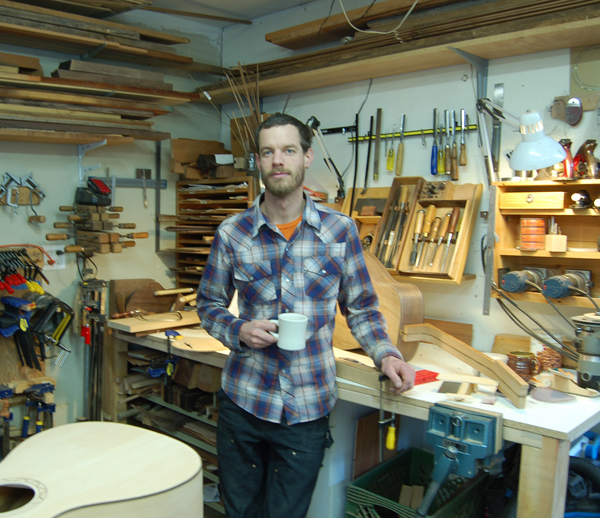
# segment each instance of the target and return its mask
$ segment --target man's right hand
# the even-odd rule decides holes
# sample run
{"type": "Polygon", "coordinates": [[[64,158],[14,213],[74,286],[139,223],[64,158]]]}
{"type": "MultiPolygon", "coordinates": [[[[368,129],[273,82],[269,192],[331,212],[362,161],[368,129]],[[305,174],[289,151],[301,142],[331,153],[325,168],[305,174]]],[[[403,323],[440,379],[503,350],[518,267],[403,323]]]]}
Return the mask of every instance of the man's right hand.
{"type": "Polygon", "coordinates": [[[240,329],[240,342],[244,342],[249,347],[255,349],[263,349],[277,342],[276,338],[267,331],[277,332],[277,325],[269,320],[253,320],[255,321],[245,322],[240,329]]]}

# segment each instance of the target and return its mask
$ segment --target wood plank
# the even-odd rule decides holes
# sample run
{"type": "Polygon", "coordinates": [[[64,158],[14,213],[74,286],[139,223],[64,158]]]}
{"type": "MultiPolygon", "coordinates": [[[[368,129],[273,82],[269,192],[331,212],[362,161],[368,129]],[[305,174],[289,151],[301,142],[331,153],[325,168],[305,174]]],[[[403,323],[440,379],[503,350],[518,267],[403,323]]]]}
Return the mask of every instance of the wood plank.
{"type": "Polygon", "coordinates": [[[44,117],[43,114],[37,115],[10,113],[4,113],[0,112],[0,120],[28,121],[33,122],[43,122],[54,123],[56,118],[60,118],[59,124],[76,124],[98,128],[128,129],[132,128],[146,131],[150,131],[154,122],[148,121],[122,120],[119,118],[111,121],[95,120],[70,118],[65,113],[62,117],[58,114],[52,114],[54,117],[44,117]]]}
{"type": "Polygon", "coordinates": [[[155,332],[167,329],[182,327],[193,326],[200,323],[197,313],[194,311],[188,311],[184,312],[180,312],[181,319],[177,318],[176,313],[166,313],[146,316],[146,320],[133,317],[113,320],[109,320],[108,324],[111,328],[130,333],[151,332],[155,332]]]}
{"type": "Polygon", "coordinates": [[[117,66],[95,63],[84,60],[70,60],[60,64],[59,68],[67,70],[117,76],[120,77],[126,77],[138,79],[146,79],[151,81],[164,82],[164,74],[159,72],[139,70],[126,67],[117,66]]]}
{"type": "Polygon", "coordinates": [[[154,117],[154,113],[147,111],[91,106],[39,101],[32,101],[16,99],[4,98],[0,96],[0,105],[3,105],[3,110],[6,111],[15,107],[25,107],[33,109],[45,109],[62,110],[75,113],[88,113],[90,118],[96,115],[100,117],[117,117],[125,119],[148,119],[154,117]]]}
{"type": "MultiPolygon", "coordinates": [[[[191,43],[188,38],[172,35],[140,27],[135,27],[135,31],[139,33],[141,37],[150,41],[155,41],[159,43],[170,44],[180,44],[191,43]]],[[[100,19],[96,19],[69,13],[60,12],[61,16],[66,19],[83,22],[85,23],[90,22],[117,30],[130,30],[132,27],[122,24],[100,19]]],[[[37,13],[49,15],[57,15],[59,12],[54,10],[41,7],[30,6],[6,0],[0,0],[0,6],[11,7],[27,11],[33,13],[37,13]]]]}
{"type": "Polygon", "coordinates": [[[0,120],[0,128],[9,129],[26,129],[36,131],[40,130],[55,131],[62,131],[72,133],[90,133],[98,135],[117,135],[134,137],[135,139],[156,141],[170,139],[170,133],[133,129],[110,128],[105,128],[94,126],[86,126],[79,124],[71,124],[49,123],[9,120],[0,120]]]}
{"type": "MultiPolygon", "coordinates": [[[[354,30],[348,25],[345,15],[341,13],[321,19],[266,34],[264,39],[269,42],[289,49],[294,50],[339,39],[343,36],[353,36],[354,30]]],[[[413,0],[390,0],[352,10],[347,12],[348,17],[355,25],[365,29],[367,22],[374,19],[403,14],[407,12],[414,2],[413,0]]],[[[417,11],[458,2],[462,0],[421,0],[415,10],[417,11]]]]}
{"type": "Polygon", "coordinates": [[[170,113],[172,109],[148,102],[124,99],[95,96],[83,94],[75,95],[74,94],[51,91],[41,89],[39,90],[5,87],[0,86],[0,98],[7,98],[24,100],[29,101],[53,101],[85,106],[95,106],[107,108],[126,109],[152,112],[155,116],[170,113]]]}
{"type": "Polygon", "coordinates": [[[80,81],[102,83],[107,84],[126,85],[160,90],[173,91],[173,84],[142,79],[99,74],[59,69],[54,71],[51,75],[56,78],[76,80],[80,81]]]}
{"type": "Polygon", "coordinates": [[[129,144],[136,142],[133,137],[128,137],[90,133],[85,134],[81,133],[61,131],[22,129],[10,129],[0,128],[0,141],[30,142],[39,143],[66,144],[87,144],[107,140],[106,146],[114,145],[129,144]]]}
{"type": "Polygon", "coordinates": [[[6,53],[4,52],[0,52],[0,63],[4,65],[12,65],[17,66],[21,69],[29,70],[34,71],[41,69],[39,58],[32,57],[6,53]]]}
{"type": "MultiPolygon", "coordinates": [[[[339,56],[326,55],[321,62],[317,59],[320,53],[311,53],[310,58],[317,64],[312,66],[286,67],[260,79],[261,96],[266,97],[349,83],[403,73],[413,72],[466,63],[463,59],[448,47],[454,47],[489,60],[551,50],[574,47],[582,47],[600,43],[600,9],[593,7],[566,12],[561,15],[540,16],[521,22],[513,22],[412,42],[364,51],[350,51],[339,56]],[[555,37],[558,31],[562,37],[555,37]]],[[[203,87],[211,96],[213,103],[220,104],[234,101],[229,85],[221,83],[203,87]]],[[[200,102],[209,102],[201,97],[200,102]]]]}
{"type": "Polygon", "coordinates": [[[111,121],[109,120],[119,121],[122,119],[117,115],[101,114],[93,112],[89,112],[72,110],[64,110],[41,107],[28,106],[7,104],[0,102],[0,113],[20,115],[26,114],[38,116],[50,116],[58,118],[68,118],[90,120],[111,121]]]}

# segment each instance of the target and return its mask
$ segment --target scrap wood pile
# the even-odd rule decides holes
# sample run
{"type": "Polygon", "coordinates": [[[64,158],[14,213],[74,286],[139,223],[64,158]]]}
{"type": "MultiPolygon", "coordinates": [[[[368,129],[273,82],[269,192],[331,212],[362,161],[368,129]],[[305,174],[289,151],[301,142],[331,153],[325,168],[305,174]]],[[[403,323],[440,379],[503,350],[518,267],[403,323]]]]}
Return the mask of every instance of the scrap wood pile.
{"type": "MultiPolygon", "coordinates": [[[[398,28],[413,4],[413,0],[389,0],[347,12],[348,17],[354,26],[361,30],[382,32],[388,34],[364,33],[352,28],[342,13],[304,24],[285,28],[265,36],[267,41],[292,50],[306,49],[325,43],[340,42],[337,46],[271,61],[247,65],[248,70],[260,69],[259,80],[284,77],[292,74],[323,69],[330,67],[411,51],[449,45],[485,37],[513,33],[524,29],[545,28],[568,22],[600,17],[600,0],[495,0],[488,2],[469,2],[458,0],[421,0],[398,28]]],[[[230,81],[222,81],[203,88],[215,98],[219,91],[227,89],[230,81]]],[[[235,68],[229,72],[234,76],[239,76],[240,70],[235,68]]]]}
{"type": "Polygon", "coordinates": [[[16,45],[79,55],[89,54],[102,59],[131,62],[147,65],[175,67],[222,75],[220,67],[195,63],[191,57],[178,55],[175,45],[186,44],[190,42],[188,38],[172,35],[157,31],[55,10],[7,0],[0,0],[0,42],[16,45]]]}
{"type": "Polygon", "coordinates": [[[135,139],[148,140],[163,140],[169,138],[171,134],[153,130],[154,117],[170,113],[173,105],[192,101],[196,94],[173,92],[172,85],[165,83],[163,74],[119,66],[103,65],[77,60],[70,60],[61,64],[59,69],[52,73],[53,77],[44,77],[38,58],[0,52],[0,139],[5,140],[26,140],[44,142],[83,143],[106,139],[108,144],[131,142],[135,139]]]}

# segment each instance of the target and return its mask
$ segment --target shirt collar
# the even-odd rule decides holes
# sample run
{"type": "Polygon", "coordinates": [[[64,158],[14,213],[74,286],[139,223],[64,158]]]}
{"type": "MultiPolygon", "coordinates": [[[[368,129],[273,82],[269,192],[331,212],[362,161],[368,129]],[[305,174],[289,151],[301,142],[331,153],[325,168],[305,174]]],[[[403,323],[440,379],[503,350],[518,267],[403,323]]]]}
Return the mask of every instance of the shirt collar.
{"type": "MultiPolygon", "coordinates": [[[[306,203],[303,215],[303,221],[315,228],[317,232],[321,230],[321,219],[315,203],[310,197],[305,194],[304,195],[306,203]]],[[[260,203],[262,203],[264,196],[264,192],[254,200],[251,213],[253,221],[252,232],[252,238],[256,237],[260,228],[264,225],[270,226],[269,225],[260,208],[260,203]]]]}

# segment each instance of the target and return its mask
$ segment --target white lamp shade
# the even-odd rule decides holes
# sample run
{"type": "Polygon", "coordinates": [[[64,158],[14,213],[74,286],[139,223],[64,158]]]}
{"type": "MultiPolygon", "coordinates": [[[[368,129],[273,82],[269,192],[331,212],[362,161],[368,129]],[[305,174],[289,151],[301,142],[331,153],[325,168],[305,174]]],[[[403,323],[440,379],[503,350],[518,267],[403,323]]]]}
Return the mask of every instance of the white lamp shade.
{"type": "Polygon", "coordinates": [[[513,170],[524,171],[528,171],[541,169],[552,166],[557,163],[563,161],[566,157],[566,153],[562,146],[550,137],[545,135],[541,115],[537,112],[527,112],[520,116],[520,130],[522,137],[522,142],[517,145],[510,158],[510,166],[513,170]]]}

